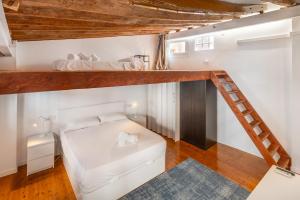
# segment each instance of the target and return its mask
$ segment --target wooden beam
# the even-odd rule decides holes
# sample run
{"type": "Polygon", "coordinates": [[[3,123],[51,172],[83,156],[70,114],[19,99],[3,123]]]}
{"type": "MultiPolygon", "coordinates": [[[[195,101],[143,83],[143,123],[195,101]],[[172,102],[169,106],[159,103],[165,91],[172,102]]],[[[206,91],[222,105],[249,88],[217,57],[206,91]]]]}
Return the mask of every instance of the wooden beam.
{"type": "Polygon", "coordinates": [[[31,92],[54,91],[63,90],[78,89],[93,88],[108,87],[132,85],[138,85],[158,83],[177,82],[200,80],[209,80],[211,76],[211,71],[100,71],[78,72],[60,72],[56,71],[40,72],[28,72],[12,71],[2,72],[0,74],[0,95],[6,94],[27,93],[31,92]]]}
{"type": "Polygon", "coordinates": [[[40,33],[30,34],[30,35],[25,33],[26,31],[17,34],[13,33],[12,38],[14,38],[14,40],[21,41],[30,41],[51,40],[57,40],[72,39],[93,38],[112,37],[123,36],[144,35],[161,34],[165,34],[168,32],[156,31],[149,31],[129,32],[104,32],[95,34],[91,32],[85,33],[86,34],[70,33],[65,33],[67,32],[61,33],[61,32],[54,34],[40,33]]]}
{"type": "Polygon", "coordinates": [[[11,10],[15,11],[19,11],[18,10],[20,6],[20,1],[22,0],[2,0],[3,7],[4,7],[11,10]]]}
{"type": "Polygon", "coordinates": [[[221,21],[217,19],[204,20],[206,19],[201,20],[193,21],[195,20],[190,21],[184,20],[186,21],[176,20],[167,20],[145,19],[135,19],[123,17],[118,17],[114,20],[110,20],[103,18],[97,19],[97,21],[93,20],[68,19],[51,17],[39,16],[31,15],[27,15],[16,13],[6,12],[7,21],[9,25],[19,24],[30,25],[46,25],[61,26],[96,27],[105,26],[103,27],[124,26],[138,26],[148,24],[154,26],[190,26],[199,24],[216,23],[221,21]]]}
{"type": "MultiPolygon", "coordinates": [[[[12,31],[12,32],[21,31],[34,31],[45,32],[49,31],[56,32],[54,31],[60,32],[67,31],[72,32],[79,31],[98,32],[96,31],[108,32],[112,32],[117,31],[122,32],[127,31],[169,31],[183,28],[184,26],[185,25],[176,26],[163,26],[147,25],[141,26],[143,25],[135,26],[126,25],[114,26],[106,26],[108,27],[102,26],[87,27],[77,26],[60,26],[42,25],[38,25],[16,24],[10,24],[9,27],[12,31]]],[[[191,27],[188,25],[186,25],[186,28],[191,27]]],[[[198,24],[201,25],[205,25],[203,24],[198,24]]]]}
{"type": "Polygon", "coordinates": [[[238,4],[217,0],[183,0],[185,1],[179,0],[161,0],[156,1],[148,0],[131,0],[132,5],[140,5],[152,7],[162,8],[187,12],[206,12],[227,13],[245,13],[245,9],[244,8],[245,6],[249,6],[249,4],[238,4]]]}

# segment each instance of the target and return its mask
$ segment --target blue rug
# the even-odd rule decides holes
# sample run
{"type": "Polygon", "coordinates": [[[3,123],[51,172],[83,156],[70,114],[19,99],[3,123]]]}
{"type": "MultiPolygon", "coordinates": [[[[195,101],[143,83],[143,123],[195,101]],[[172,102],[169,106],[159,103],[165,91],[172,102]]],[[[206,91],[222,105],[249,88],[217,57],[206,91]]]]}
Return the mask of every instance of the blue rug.
{"type": "Polygon", "coordinates": [[[164,173],[153,179],[121,198],[121,200],[197,200],[244,200],[249,196],[249,192],[224,177],[209,169],[203,165],[192,159],[187,159],[187,160],[178,165],[174,168],[164,173]]]}

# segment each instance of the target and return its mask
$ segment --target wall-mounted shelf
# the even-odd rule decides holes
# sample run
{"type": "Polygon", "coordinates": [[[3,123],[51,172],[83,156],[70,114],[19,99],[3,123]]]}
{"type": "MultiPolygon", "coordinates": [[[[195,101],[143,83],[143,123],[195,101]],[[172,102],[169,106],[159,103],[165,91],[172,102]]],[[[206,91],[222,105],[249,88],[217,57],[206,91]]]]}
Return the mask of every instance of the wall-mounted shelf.
{"type": "Polygon", "coordinates": [[[276,35],[266,36],[253,38],[243,39],[237,40],[237,44],[239,45],[244,44],[256,42],[263,41],[273,40],[280,39],[290,38],[290,34],[288,33],[286,34],[282,34],[276,35]]]}

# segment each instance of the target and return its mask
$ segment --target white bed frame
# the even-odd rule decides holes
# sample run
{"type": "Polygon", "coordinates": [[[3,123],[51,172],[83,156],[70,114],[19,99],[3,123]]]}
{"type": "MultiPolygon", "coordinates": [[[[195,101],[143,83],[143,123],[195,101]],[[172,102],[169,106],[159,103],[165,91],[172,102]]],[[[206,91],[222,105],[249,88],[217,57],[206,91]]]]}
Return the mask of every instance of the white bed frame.
{"type": "Polygon", "coordinates": [[[165,154],[158,159],[152,163],[147,164],[142,166],[133,172],[120,177],[112,182],[97,190],[90,193],[81,193],[78,183],[69,166],[67,160],[63,155],[63,162],[66,170],[74,192],[77,199],[90,200],[113,200],[118,199],[133,190],[159,175],[165,171],[165,154]]]}
{"type": "MultiPolygon", "coordinates": [[[[145,164],[141,166],[134,171],[125,175],[121,176],[116,180],[114,180],[110,183],[99,189],[90,193],[83,193],[81,192],[77,181],[71,167],[69,165],[68,160],[63,154],[63,162],[66,170],[73,189],[77,199],[90,200],[114,200],[119,198],[123,196],[138,187],[165,171],[165,153],[161,157],[150,163],[145,164]]],[[[59,124],[67,123],[69,121],[75,120],[84,117],[89,117],[96,116],[101,113],[107,113],[118,112],[125,113],[125,102],[112,102],[108,103],[88,106],[65,109],[58,112],[58,120],[59,124]]]]}

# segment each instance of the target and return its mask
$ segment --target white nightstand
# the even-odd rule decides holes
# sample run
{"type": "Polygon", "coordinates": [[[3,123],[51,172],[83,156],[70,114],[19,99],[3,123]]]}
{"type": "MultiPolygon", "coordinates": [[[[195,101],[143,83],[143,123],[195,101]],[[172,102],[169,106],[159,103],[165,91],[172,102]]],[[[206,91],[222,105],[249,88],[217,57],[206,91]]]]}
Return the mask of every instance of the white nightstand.
{"type": "Polygon", "coordinates": [[[142,115],[128,115],[127,117],[131,120],[141,125],[142,126],[147,127],[147,120],[146,116],[142,115]]]}
{"type": "Polygon", "coordinates": [[[55,142],[53,133],[48,133],[46,134],[41,134],[28,137],[27,142],[27,175],[29,175],[46,169],[54,167],[54,158],[55,142]]]}

